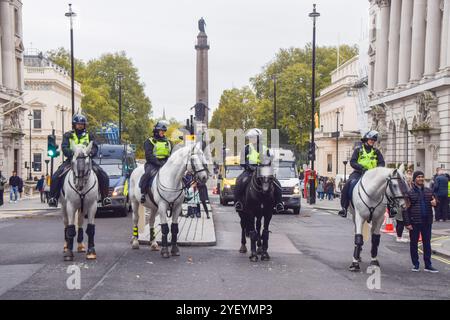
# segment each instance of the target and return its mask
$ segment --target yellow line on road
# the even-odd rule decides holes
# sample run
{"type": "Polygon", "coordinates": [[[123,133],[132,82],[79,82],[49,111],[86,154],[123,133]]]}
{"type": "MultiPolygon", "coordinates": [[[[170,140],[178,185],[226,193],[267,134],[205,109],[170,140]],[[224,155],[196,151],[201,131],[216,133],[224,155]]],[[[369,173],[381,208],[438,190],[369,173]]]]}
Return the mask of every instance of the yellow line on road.
{"type": "MultiPolygon", "coordinates": [[[[448,265],[450,265],[450,260],[436,255],[434,255],[432,253],[431,258],[444,263],[448,265]]],[[[449,236],[440,236],[442,237],[433,238],[431,241],[431,243],[435,242],[440,240],[449,238],[449,236]]],[[[420,249],[420,245],[418,251],[421,254],[423,254],[423,250],[420,249]]]]}

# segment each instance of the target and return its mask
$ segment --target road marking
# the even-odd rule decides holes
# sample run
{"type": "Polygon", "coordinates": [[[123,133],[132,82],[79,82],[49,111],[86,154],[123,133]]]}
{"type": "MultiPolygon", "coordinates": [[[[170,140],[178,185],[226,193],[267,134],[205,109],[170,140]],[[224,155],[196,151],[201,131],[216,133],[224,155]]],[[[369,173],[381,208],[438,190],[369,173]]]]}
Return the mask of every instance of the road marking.
{"type": "MultiPolygon", "coordinates": [[[[448,265],[450,265],[450,260],[439,256],[437,255],[432,254],[431,257],[431,258],[444,263],[448,265]]],[[[431,243],[444,239],[449,238],[449,236],[440,236],[442,237],[438,237],[431,240],[431,243]]],[[[418,252],[421,254],[423,254],[423,250],[420,248],[422,244],[420,246],[419,244],[418,252]]]]}

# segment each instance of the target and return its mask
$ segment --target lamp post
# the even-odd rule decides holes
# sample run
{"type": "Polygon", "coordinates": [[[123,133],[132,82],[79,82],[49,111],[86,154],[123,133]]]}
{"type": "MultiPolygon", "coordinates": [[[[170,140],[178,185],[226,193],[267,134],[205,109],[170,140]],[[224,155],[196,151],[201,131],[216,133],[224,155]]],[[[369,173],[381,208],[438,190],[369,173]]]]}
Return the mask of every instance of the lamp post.
{"type": "Polygon", "coordinates": [[[122,124],[122,85],[123,75],[120,71],[117,76],[118,83],[119,89],[119,144],[121,144],[122,124]]]}
{"type": "Polygon", "coordinates": [[[343,161],[344,167],[344,183],[346,183],[346,165],[348,164],[348,160],[344,160],[346,161],[343,161]]]}
{"type": "Polygon", "coordinates": [[[340,113],[338,109],[336,112],[336,176],[338,173],[339,155],[338,151],[339,151],[338,145],[339,143],[339,138],[340,134],[339,127],[339,115],[340,113]]]}
{"type": "Polygon", "coordinates": [[[46,159],[48,160],[45,160],[46,166],[46,175],[48,175],[49,174],[48,167],[50,160],[46,159]]]}
{"type": "Polygon", "coordinates": [[[72,113],[72,117],[74,116],[75,110],[75,86],[74,82],[75,82],[74,78],[75,78],[74,58],[73,27],[73,17],[76,17],[76,13],[72,11],[72,4],[69,4],[69,12],[68,12],[64,15],[70,19],[70,33],[71,53],[71,93],[72,113]]]}
{"type": "Polygon", "coordinates": [[[315,82],[316,60],[316,21],[320,15],[316,10],[316,4],[313,4],[313,11],[309,15],[313,21],[313,32],[312,55],[312,89],[311,100],[312,104],[311,109],[311,144],[310,142],[311,168],[310,193],[309,202],[311,204],[316,204],[315,177],[315,171],[314,167],[315,155],[315,145],[314,141],[315,121],[315,82]]]}
{"type": "Polygon", "coordinates": [[[29,166],[29,171],[28,180],[31,181],[32,179],[32,125],[33,115],[30,109],[28,116],[30,128],[29,137],[29,163],[28,168],[29,166]]]}
{"type": "Polygon", "coordinates": [[[273,110],[274,128],[275,129],[277,129],[277,79],[276,75],[273,75],[272,80],[273,78],[274,92],[273,110]]]}

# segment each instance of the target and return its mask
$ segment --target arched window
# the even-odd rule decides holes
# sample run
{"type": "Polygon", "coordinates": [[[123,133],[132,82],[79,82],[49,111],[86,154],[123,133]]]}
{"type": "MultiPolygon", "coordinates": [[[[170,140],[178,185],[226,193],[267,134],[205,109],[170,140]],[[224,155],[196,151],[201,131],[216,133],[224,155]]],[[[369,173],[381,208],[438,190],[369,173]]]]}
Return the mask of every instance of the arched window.
{"type": "Polygon", "coordinates": [[[387,144],[388,154],[388,162],[395,165],[397,160],[397,137],[396,126],[394,121],[391,121],[389,125],[389,131],[387,144]]]}

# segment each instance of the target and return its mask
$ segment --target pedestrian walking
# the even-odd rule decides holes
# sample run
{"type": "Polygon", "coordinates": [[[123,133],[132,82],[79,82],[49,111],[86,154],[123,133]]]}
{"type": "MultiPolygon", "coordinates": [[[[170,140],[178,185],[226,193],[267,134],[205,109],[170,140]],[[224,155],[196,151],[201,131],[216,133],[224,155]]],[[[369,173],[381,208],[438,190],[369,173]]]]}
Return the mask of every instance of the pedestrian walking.
{"type": "Polygon", "coordinates": [[[188,210],[187,217],[191,217],[192,218],[196,217],[200,217],[200,202],[198,189],[195,181],[191,186],[186,192],[186,197],[188,205],[188,210]]]}
{"type": "Polygon", "coordinates": [[[10,193],[10,201],[8,202],[13,203],[11,202],[17,203],[18,199],[20,181],[20,179],[17,175],[17,171],[13,171],[12,175],[9,179],[10,193]]]}
{"type": "Polygon", "coordinates": [[[416,171],[413,175],[413,188],[408,192],[408,196],[410,204],[404,215],[404,223],[410,234],[410,253],[413,266],[412,271],[416,272],[420,271],[419,266],[418,243],[420,235],[422,235],[423,252],[424,252],[423,256],[426,272],[437,273],[438,271],[432,266],[431,259],[431,241],[433,217],[432,206],[436,206],[437,202],[431,189],[425,187],[424,180],[424,173],[420,171],[416,171]]]}
{"type": "Polygon", "coordinates": [[[207,216],[207,219],[210,219],[207,203],[209,203],[209,199],[207,187],[205,183],[199,182],[198,181],[197,185],[199,192],[199,196],[200,202],[201,202],[207,216]]]}
{"type": "Polygon", "coordinates": [[[7,181],[5,177],[3,176],[1,170],[0,172],[0,205],[1,207],[4,203],[4,193],[5,185],[7,181]]]}
{"type": "Polygon", "coordinates": [[[23,180],[20,176],[19,178],[19,183],[18,190],[19,196],[19,200],[22,200],[23,198],[23,189],[24,183],[23,185],[23,180]]]}
{"type": "Polygon", "coordinates": [[[437,199],[437,206],[435,209],[435,219],[438,223],[438,221],[447,221],[448,215],[448,207],[449,203],[448,196],[448,185],[449,181],[448,176],[443,169],[439,168],[438,173],[435,179],[434,184],[433,191],[437,199]]]}
{"type": "Polygon", "coordinates": [[[45,178],[43,174],[40,179],[37,182],[36,186],[36,190],[38,190],[40,194],[40,197],[41,203],[45,203],[45,195],[44,190],[45,178]]]}
{"type": "Polygon", "coordinates": [[[330,201],[334,199],[334,196],[335,184],[333,180],[334,179],[329,179],[326,185],[326,189],[327,199],[330,201]]]}
{"type": "Polygon", "coordinates": [[[318,185],[317,189],[318,197],[321,200],[325,199],[324,198],[324,183],[322,179],[320,179],[318,185]]]}

